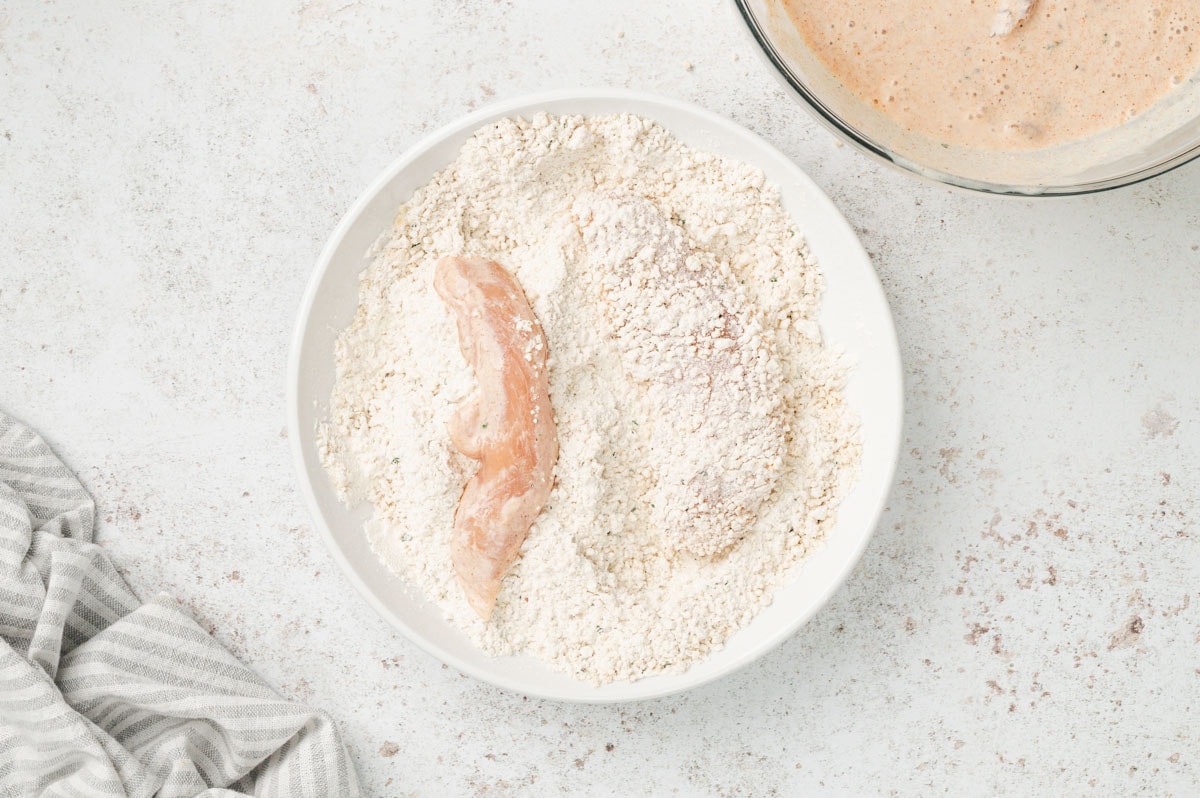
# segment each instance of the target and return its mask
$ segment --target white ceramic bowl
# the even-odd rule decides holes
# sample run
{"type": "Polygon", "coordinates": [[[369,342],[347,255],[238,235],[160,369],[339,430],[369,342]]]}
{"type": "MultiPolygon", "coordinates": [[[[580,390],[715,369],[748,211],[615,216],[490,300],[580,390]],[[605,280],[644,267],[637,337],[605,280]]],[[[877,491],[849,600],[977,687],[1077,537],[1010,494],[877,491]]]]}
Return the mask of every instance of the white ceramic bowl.
{"type": "Polygon", "coordinates": [[[887,499],[902,434],[902,376],[896,337],[886,300],[867,256],[848,224],[820,189],[787,158],[756,135],[712,113],[681,102],[623,91],[601,90],[550,93],[503,102],[465,117],[426,137],[385,170],[351,207],[325,246],[302,302],[293,339],[288,375],[289,432],[301,489],[317,530],[348,579],[376,611],[427,652],[477,678],[514,691],[547,698],[591,702],[611,702],[657,697],[695,687],[745,666],[784,640],[821,608],[847,577],[862,553],[887,499]],[[362,527],[370,509],[342,507],[320,464],[316,444],[316,426],[325,417],[334,380],[334,341],[356,313],[359,274],[368,264],[367,249],[391,225],[398,206],[451,160],[474,129],[501,118],[538,112],[590,115],[629,112],[655,120],[688,144],[757,165],[781,189],[785,207],[797,219],[828,280],[820,322],[827,340],[846,351],[854,362],[846,397],[862,421],[863,460],[860,480],[839,509],[837,523],[823,547],[806,561],[796,581],[776,593],[775,600],[748,626],[729,639],[724,649],[684,673],[595,687],[558,672],[529,657],[489,658],[445,621],[435,605],[416,598],[372,553],[362,527]]]}

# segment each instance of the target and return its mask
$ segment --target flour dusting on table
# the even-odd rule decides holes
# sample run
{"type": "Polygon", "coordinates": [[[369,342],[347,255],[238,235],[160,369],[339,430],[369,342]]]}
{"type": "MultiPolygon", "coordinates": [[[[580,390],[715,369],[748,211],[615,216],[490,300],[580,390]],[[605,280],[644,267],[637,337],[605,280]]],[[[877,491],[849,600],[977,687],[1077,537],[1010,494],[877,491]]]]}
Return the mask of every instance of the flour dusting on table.
{"type": "Polygon", "coordinates": [[[455,160],[401,206],[392,231],[361,278],[358,314],[337,343],[337,377],[328,420],[320,430],[322,459],[344,502],[368,501],[376,508],[366,530],[375,552],[490,654],[529,653],[594,684],[681,671],[719,649],[733,632],[750,622],[833,524],[836,507],[857,476],[860,453],[856,420],[843,401],[845,366],[822,342],[816,320],[822,279],[801,234],[758,169],[685,146],[656,124],[632,115],[586,117],[538,115],[529,120],[505,119],[476,131],[455,160]],[[550,389],[560,445],[555,487],[504,582],[487,624],[470,609],[451,570],[450,541],[456,504],[477,464],[452,449],[445,423],[474,388],[474,378],[458,349],[453,320],[430,284],[438,257],[463,254],[493,259],[517,275],[542,325],[550,351],[550,389]]]}

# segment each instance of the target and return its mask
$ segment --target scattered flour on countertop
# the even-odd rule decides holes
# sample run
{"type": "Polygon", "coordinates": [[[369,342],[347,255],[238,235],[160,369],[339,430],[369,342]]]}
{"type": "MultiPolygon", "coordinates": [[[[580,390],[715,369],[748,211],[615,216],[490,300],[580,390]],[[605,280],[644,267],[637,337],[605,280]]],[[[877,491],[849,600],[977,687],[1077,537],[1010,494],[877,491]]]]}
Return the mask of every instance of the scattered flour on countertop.
{"type": "Polygon", "coordinates": [[[822,280],[799,232],[760,170],[684,146],[659,126],[633,115],[585,117],[538,115],[529,120],[505,119],[477,131],[453,162],[401,206],[392,231],[361,278],[358,315],[337,340],[337,377],[328,420],[320,429],[323,462],[344,502],[369,501],[376,510],[366,529],[375,552],[490,654],[529,653],[583,680],[599,683],[683,670],[718,649],[733,632],[750,622],[833,524],[836,507],[858,476],[858,424],[841,396],[846,366],[822,343],[816,319],[822,280]],[[516,273],[543,327],[550,350],[550,387],[560,445],[555,487],[502,586],[491,621],[485,624],[468,606],[451,570],[452,518],[464,485],[477,465],[452,449],[445,423],[475,383],[458,349],[453,319],[431,288],[436,259],[457,253],[492,258],[516,273]]]}

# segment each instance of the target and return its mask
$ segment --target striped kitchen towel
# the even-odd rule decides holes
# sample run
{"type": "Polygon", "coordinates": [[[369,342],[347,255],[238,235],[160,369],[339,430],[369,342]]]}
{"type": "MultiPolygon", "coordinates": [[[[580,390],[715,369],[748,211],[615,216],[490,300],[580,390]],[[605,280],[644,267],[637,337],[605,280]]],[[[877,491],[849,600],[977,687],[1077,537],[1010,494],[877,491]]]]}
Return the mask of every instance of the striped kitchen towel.
{"type": "Polygon", "coordinates": [[[329,715],[284,700],[200,628],[178,604],[163,595],[143,604],[130,590],[102,549],[93,543],[94,504],[82,486],[36,433],[0,412],[0,798],[35,796],[162,798],[256,796],[359,796],[356,774],[329,715]]]}

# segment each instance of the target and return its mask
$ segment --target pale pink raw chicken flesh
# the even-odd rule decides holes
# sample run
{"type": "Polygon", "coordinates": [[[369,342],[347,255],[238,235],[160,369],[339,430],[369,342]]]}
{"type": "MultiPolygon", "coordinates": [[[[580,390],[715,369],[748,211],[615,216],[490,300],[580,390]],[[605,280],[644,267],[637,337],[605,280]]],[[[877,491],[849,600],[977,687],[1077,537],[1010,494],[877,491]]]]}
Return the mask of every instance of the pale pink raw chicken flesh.
{"type": "Polygon", "coordinates": [[[463,454],[480,462],[479,470],[466,484],[455,514],[452,556],[454,571],[471,607],[485,620],[490,618],[504,575],[515,560],[531,526],[545,504],[553,484],[553,471],[558,454],[557,434],[549,394],[546,341],[541,327],[518,281],[497,262],[477,257],[443,257],[437,264],[433,286],[456,317],[460,347],[466,361],[475,369],[478,391],[461,405],[447,424],[452,445],[463,454]]]}

